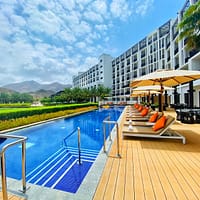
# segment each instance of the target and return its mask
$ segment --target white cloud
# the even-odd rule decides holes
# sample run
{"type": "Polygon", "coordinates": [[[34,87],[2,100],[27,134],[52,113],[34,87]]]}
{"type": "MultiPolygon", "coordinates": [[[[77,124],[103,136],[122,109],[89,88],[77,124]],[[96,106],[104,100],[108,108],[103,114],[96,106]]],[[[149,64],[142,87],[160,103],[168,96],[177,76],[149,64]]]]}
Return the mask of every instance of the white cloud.
{"type": "Polygon", "coordinates": [[[87,46],[85,42],[79,42],[75,45],[80,49],[85,50],[85,49],[87,46]]]}
{"type": "Polygon", "coordinates": [[[128,1],[126,0],[112,0],[110,7],[111,12],[114,17],[119,18],[122,20],[126,20],[131,14],[132,13],[131,9],[132,10],[130,5],[128,1]]]}
{"type": "Polygon", "coordinates": [[[137,14],[142,16],[146,15],[146,14],[148,11],[152,6],[154,2],[154,0],[139,0],[138,2],[137,0],[136,7],[137,7],[135,11],[136,13],[137,14]]]}
{"type": "Polygon", "coordinates": [[[85,18],[90,21],[96,21],[101,23],[102,21],[103,23],[103,19],[101,15],[97,13],[92,11],[87,11],[89,12],[85,12],[84,15],[85,18]]]}
{"type": "Polygon", "coordinates": [[[91,9],[95,11],[93,12],[100,13],[101,15],[105,15],[104,16],[108,14],[107,9],[107,5],[106,0],[98,0],[94,1],[91,5],[91,9]]]}
{"type": "Polygon", "coordinates": [[[59,36],[62,40],[67,42],[68,43],[72,43],[76,41],[77,40],[75,36],[74,36],[72,31],[68,30],[64,31],[66,30],[62,30],[61,32],[60,30],[59,36]]]}
{"type": "Polygon", "coordinates": [[[64,0],[60,0],[61,5],[66,9],[71,10],[73,10],[75,7],[75,1],[73,0],[66,0],[68,1],[64,0]]]}
{"type": "Polygon", "coordinates": [[[0,28],[1,26],[0,33],[0,37],[4,37],[9,36],[12,32],[12,26],[13,25],[9,24],[8,18],[5,16],[0,12],[0,28]]]}
{"type": "Polygon", "coordinates": [[[28,21],[28,25],[32,31],[34,31],[40,33],[46,33],[48,35],[53,35],[59,32],[60,28],[60,23],[58,18],[53,12],[49,11],[39,12],[37,11],[29,17],[28,21]]]}
{"type": "Polygon", "coordinates": [[[88,69],[88,66],[92,66],[91,67],[97,64],[98,62],[98,58],[96,57],[88,57],[90,56],[86,57],[82,66],[84,67],[82,68],[88,69]]]}
{"type": "Polygon", "coordinates": [[[1,0],[0,13],[0,69],[3,68],[5,73],[0,73],[0,85],[8,82],[28,80],[35,80],[44,82],[59,81],[71,81],[71,77],[79,71],[83,71],[98,63],[98,56],[107,50],[110,34],[114,25],[113,21],[118,21],[127,19],[131,14],[130,1],[126,0],[111,0],[113,1],[104,0],[27,0],[13,1],[1,0]]]}
{"type": "Polygon", "coordinates": [[[106,24],[99,24],[101,25],[96,25],[95,28],[100,31],[106,31],[108,28],[106,24]]]}

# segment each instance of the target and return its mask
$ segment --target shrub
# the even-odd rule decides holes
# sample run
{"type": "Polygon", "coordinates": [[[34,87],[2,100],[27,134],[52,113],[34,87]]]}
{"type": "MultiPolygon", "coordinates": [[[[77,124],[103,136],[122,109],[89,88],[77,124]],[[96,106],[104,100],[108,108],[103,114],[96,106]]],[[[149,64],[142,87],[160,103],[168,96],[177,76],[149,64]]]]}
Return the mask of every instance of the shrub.
{"type": "Polygon", "coordinates": [[[7,120],[14,119],[31,116],[44,114],[48,113],[52,113],[61,111],[68,110],[85,107],[91,106],[95,106],[98,104],[90,103],[87,103],[83,104],[75,104],[63,105],[55,106],[39,107],[29,108],[15,109],[5,110],[1,111],[0,116],[0,121],[3,120],[1,121],[7,120]]]}
{"type": "Polygon", "coordinates": [[[36,115],[24,117],[14,119],[10,119],[2,121],[0,121],[0,131],[4,130],[21,126],[31,124],[33,123],[42,121],[54,118],[59,117],[70,115],[75,113],[79,113],[88,111],[96,108],[96,106],[88,106],[90,107],[85,107],[73,109],[70,109],[56,112],[48,113],[47,113],[36,115]]]}

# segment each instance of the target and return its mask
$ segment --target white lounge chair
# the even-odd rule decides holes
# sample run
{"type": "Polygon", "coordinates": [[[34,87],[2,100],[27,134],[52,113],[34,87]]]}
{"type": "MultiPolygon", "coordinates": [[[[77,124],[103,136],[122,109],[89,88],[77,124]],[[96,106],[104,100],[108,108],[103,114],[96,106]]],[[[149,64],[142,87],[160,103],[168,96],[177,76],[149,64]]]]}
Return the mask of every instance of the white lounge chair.
{"type": "Polygon", "coordinates": [[[153,130],[152,126],[134,126],[134,124],[131,130],[130,127],[126,125],[125,124],[122,130],[123,139],[126,136],[137,137],[154,138],[159,138],[174,139],[178,139],[182,140],[183,144],[187,143],[186,142],[186,138],[180,134],[175,131],[170,129],[170,126],[175,122],[175,118],[172,118],[174,117],[168,115],[167,117],[166,115],[166,122],[163,128],[160,129],[156,131],[153,130]]]}

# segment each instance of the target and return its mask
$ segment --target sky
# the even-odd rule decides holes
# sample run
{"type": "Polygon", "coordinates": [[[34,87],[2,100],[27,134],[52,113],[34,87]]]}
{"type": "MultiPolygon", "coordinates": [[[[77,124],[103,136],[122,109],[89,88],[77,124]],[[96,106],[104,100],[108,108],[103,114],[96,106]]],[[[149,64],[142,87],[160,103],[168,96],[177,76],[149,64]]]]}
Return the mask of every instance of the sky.
{"type": "Polygon", "coordinates": [[[183,7],[185,0],[0,0],[0,86],[11,83],[15,83],[30,80],[34,80],[40,83],[47,83],[58,82],[64,84],[72,84],[72,77],[80,72],[86,71],[91,67],[97,64],[99,56],[104,53],[109,54],[115,58],[124,52],[170,19],[175,19],[179,10],[183,7]]]}

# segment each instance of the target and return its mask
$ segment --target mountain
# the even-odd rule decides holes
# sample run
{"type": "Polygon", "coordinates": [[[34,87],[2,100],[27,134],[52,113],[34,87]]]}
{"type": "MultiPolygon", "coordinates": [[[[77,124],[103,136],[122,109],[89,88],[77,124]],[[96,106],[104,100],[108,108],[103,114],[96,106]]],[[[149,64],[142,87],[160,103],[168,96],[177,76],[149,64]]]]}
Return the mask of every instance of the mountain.
{"type": "Polygon", "coordinates": [[[41,89],[40,90],[33,92],[29,92],[30,95],[33,96],[34,99],[40,99],[45,97],[49,97],[54,94],[55,94],[55,92],[51,90],[47,90],[41,89]]]}
{"type": "Polygon", "coordinates": [[[35,92],[39,90],[45,90],[50,91],[57,92],[66,88],[68,88],[72,86],[69,84],[61,84],[57,82],[52,83],[48,84],[41,84],[37,82],[32,80],[33,81],[27,81],[16,83],[9,84],[2,86],[4,88],[16,91],[22,93],[26,93],[35,92]]]}
{"type": "Polygon", "coordinates": [[[0,88],[0,93],[3,92],[1,93],[6,93],[10,94],[16,92],[16,91],[9,89],[1,87],[0,88]]]}

